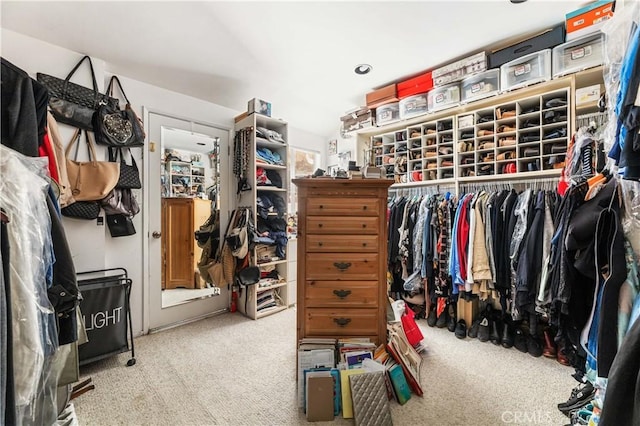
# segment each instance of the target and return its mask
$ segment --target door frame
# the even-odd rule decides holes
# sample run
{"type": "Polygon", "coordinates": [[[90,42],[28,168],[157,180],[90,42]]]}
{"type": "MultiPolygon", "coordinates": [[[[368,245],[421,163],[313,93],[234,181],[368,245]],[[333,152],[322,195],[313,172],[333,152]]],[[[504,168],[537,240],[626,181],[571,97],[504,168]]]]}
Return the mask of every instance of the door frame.
{"type": "MultiPolygon", "coordinates": [[[[142,216],[143,228],[142,265],[143,279],[142,297],[143,303],[142,322],[143,334],[170,328],[228,311],[231,295],[229,288],[222,288],[220,296],[204,299],[198,299],[182,304],[165,308],[152,305],[159,299],[153,297],[153,291],[151,279],[151,258],[150,240],[152,232],[150,221],[150,213],[152,193],[159,196],[161,191],[160,182],[151,183],[151,170],[152,148],[151,143],[155,143],[154,149],[157,153],[161,148],[161,141],[151,141],[151,114],[198,125],[216,128],[228,133],[227,144],[220,144],[220,159],[224,158],[223,151],[227,150],[227,158],[230,151],[229,147],[233,138],[233,127],[184,117],[153,108],[143,106],[143,119],[147,140],[146,147],[143,151],[143,189],[143,203],[142,216]],[[178,318],[164,324],[153,324],[152,312],[156,309],[177,312],[184,311],[178,318]],[[193,304],[199,304],[201,308],[213,299],[226,298],[226,308],[204,313],[199,312],[203,309],[194,309],[193,304]],[[188,312],[195,311],[195,315],[188,312]]],[[[230,182],[231,172],[228,161],[220,161],[220,225],[221,231],[225,229],[232,196],[229,192],[232,185],[224,184],[230,182]]],[[[156,283],[160,292],[160,283],[156,283]]]]}

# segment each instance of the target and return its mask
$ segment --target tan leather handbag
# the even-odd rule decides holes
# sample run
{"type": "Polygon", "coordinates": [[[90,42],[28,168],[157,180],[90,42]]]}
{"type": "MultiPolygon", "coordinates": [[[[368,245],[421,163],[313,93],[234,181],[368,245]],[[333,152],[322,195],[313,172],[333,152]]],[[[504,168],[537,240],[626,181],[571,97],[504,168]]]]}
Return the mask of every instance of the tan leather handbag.
{"type": "Polygon", "coordinates": [[[65,150],[67,171],[72,194],[75,201],[96,201],[104,199],[116,185],[118,183],[120,163],[111,162],[97,161],[95,149],[89,137],[88,132],[85,131],[85,138],[89,153],[89,161],[85,162],[77,161],[78,147],[77,145],[74,160],[70,159],[70,150],[72,146],[79,142],[81,130],[77,129],[71,141],[65,150]]]}

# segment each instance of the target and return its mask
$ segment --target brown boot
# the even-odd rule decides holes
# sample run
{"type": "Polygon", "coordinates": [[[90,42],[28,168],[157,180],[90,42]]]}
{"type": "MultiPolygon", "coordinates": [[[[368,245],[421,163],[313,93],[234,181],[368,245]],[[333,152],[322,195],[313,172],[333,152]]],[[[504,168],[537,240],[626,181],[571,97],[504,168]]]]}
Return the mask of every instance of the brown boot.
{"type": "Polygon", "coordinates": [[[557,358],[557,349],[549,328],[546,328],[543,333],[544,335],[544,342],[543,355],[548,358],[557,358]]]}

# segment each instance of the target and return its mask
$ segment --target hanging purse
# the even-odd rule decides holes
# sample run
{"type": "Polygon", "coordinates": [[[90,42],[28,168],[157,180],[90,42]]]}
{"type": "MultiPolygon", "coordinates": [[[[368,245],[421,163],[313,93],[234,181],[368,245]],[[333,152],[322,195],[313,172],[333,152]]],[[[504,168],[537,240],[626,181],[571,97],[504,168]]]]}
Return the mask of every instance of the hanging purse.
{"type": "Polygon", "coordinates": [[[96,78],[90,56],[84,56],[74,67],[64,80],[44,73],[37,73],[37,81],[44,85],[47,89],[50,95],[49,102],[49,107],[56,120],[63,123],[86,130],[93,130],[92,118],[95,111],[101,105],[109,105],[114,108],[118,108],[118,100],[106,95],[99,93],[97,86],[96,78]],[[69,81],[80,66],[86,60],[88,60],[92,79],[93,89],[87,88],[69,81]]]}
{"type": "Polygon", "coordinates": [[[110,146],[121,147],[139,147],[144,145],[145,134],[144,133],[142,123],[133,110],[127,97],[117,76],[112,76],[106,91],[112,96],[114,86],[114,82],[116,82],[126,102],[125,110],[120,110],[119,105],[104,104],[99,106],[93,116],[93,129],[97,143],[110,146]]]}
{"type": "Polygon", "coordinates": [[[101,201],[101,205],[107,215],[123,214],[132,217],[140,212],[140,208],[136,199],[133,195],[130,189],[119,189],[114,189],[101,201]]]}
{"type": "Polygon", "coordinates": [[[106,217],[107,225],[109,229],[111,237],[118,237],[134,235],[136,232],[131,217],[125,214],[117,214],[115,215],[107,215],[106,217]]]}
{"type": "Polygon", "coordinates": [[[141,189],[142,185],[140,180],[139,171],[130,149],[126,148],[131,157],[132,165],[127,164],[124,157],[123,148],[108,147],[109,162],[118,162],[118,158],[121,160],[119,161],[120,167],[120,174],[116,188],[127,189],[141,189]]]}
{"type": "Polygon", "coordinates": [[[87,132],[85,130],[85,138],[89,153],[89,162],[77,162],[78,146],[76,147],[75,159],[71,160],[69,155],[71,147],[79,141],[82,130],[77,129],[72,140],[65,150],[67,170],[72,194],[76,201],[96,201],[105,198],[118,182],[119,174],[119,163],[97,161],[94,147],[87,132]]]}
{"type": "Polygon", "coordinates": [[[65,207],[61,208],[61,212],[63,216],[72,218],[88,220],[94,220],[99,216],[100,212],[100,205],[98,201],[75,201],[75,202],[65,207]]]}

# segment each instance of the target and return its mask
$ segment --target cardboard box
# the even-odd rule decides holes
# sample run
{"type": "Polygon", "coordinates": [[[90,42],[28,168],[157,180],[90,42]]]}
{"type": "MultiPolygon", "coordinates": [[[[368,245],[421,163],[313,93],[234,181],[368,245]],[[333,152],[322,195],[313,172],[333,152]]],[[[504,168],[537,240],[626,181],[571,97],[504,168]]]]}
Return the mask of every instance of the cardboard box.
{"type": "Polygon", "coordinates": [[[497,68],[507,63],[526,55],[546,49],[552,48],[565,42],[565,31],[564,24],[560,24],[552,28],[547,30],[533,37],[513,45],[493,52],[489,55],[488,60],[489,68],[497,68]]]}
{"type": "Polygon", "coordinates": [[[271,117],[271,103],[266,101],[254,98],[248,102],[248,114],[256,113],[270,117],[271,117]]]}
{"type": "Polygon", "coordinates": [[[604,23],[613,16],[613,6],[614,2],[610,0],[601,0],[587,5],[570,13],[566,14],[565,24],[566,26],[566,40],[569,41],[582,36],[591,32],[597,31],[604,23]]]}
{"type": "Polygon", "coordinates": [[[246,111],[242,113],[235,117],[234,118],[234,122],[237,123],[241,121],[241,120],[245,118],[250,114],[246,111]]]}
{"type": "Polygon", "coordinates": [[[430,71],[412,78],[402,81],[397,84],[397,94],[398,98],[402,100],[404,98],[415,95],[427,92],[433,88],[434,84],[431,71],[430,71]]]}
{"type": "Polygon", "coordinates": [[[469,330],[474,320],[478,317],[479,313],[479,298],[475,297],[469,301],[459,298],[457,305],[457,320],[464,319],[469,330]]]}
{"type": "Polygon", "coordinates": [[[604,89],[602,85],[597,84],[595,85],[589,86],[582,88],[576,88],[575,95],[576,102],[576,106],[580,106],[586,104],[599,101],[601,93],[604,89]]]}
{"type": "Polygon", "coordinates": [[[374,117],[372,111],[367,107],[363,107],[346,112],[346,114],[340,118],[342,122],[342,124],[344,131],[349,132],[355,131],[366,128],[373,127],[375,123],[374,117]]]}
{"type": "Polygon", "coordinates": [[[372,109],[385,104],[393,102],[398,101],[397,94],[397,87],[395,83],[375,90],[366,94],[366,105],[372,109]]]}

